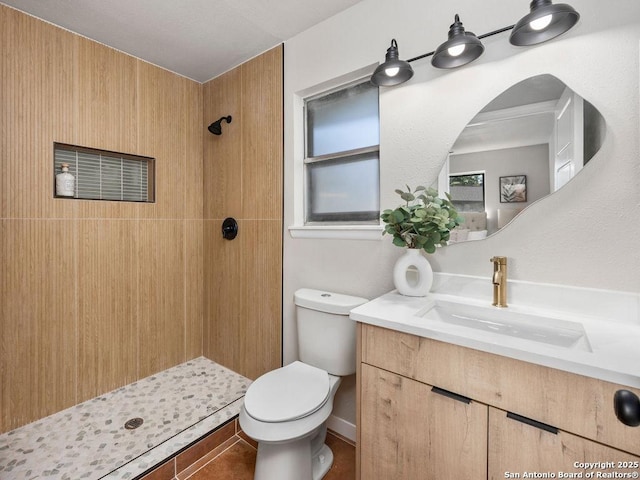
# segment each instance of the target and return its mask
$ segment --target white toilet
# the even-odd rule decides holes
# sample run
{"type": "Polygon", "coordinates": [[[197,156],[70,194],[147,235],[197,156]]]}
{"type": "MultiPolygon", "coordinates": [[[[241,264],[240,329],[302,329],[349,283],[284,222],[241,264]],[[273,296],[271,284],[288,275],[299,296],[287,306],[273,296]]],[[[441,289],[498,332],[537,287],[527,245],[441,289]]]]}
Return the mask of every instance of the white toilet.
{"type": "Polygon", "coordinates": [[[258,442],[258,448],[254,480],[319,480],[327,473],[333,461],[333,452],[325,445],[326,421],[333,409],[333,399],[341,381],[340,377],[356,373],[356,343],[355,324],[348,316],[351,309],[368,301],[368,299],[309,289],[299,289],[295,294],[299,355],[300,360],[265,374],[253,382],[247,390],[239,416],[240,425],[245,433],[258,442]]]}

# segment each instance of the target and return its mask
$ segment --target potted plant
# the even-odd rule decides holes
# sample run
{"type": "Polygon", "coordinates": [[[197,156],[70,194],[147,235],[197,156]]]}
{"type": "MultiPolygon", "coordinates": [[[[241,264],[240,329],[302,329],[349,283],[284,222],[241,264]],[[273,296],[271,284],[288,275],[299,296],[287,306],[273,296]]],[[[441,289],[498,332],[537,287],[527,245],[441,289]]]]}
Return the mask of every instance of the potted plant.
{"type": "Polygon", "coordinates": [[[431,267],[426,258],[420,254],[420,250],[430,253],[434,253],[438,245],[445,246],[450,238],[450,232],[464,221],[451,202],[449,194],[445,193],[446,198],[440,198],[436,189],[419,186],[412,191],[407,185],[407,191],[395,190],[406,203],[392,210],[388,209],[382,212],[381,218],[385,225],[383,233],[393,235],[393,244],[402,247],[407,247],[407,252],[396,263],[394,267],[394,283],[400,294],[411,296],[423,296],[427,294],[432,284],[433,274],[431,267]],[[418,270],[418,279],[411,284],[407,278],[407,270],[410,266],[418,270]]]}

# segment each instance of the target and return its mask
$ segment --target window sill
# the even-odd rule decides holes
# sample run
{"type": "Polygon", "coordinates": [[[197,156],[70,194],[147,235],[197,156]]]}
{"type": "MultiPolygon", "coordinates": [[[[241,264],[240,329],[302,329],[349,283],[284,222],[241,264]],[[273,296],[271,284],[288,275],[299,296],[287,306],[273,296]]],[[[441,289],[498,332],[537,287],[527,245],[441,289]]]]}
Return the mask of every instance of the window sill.
{"type": "Polygon", "coordinates": [[[378,240],[382,239],[383,225],[342,225],[320,226],[306,226],[294,225],[288,227],[290,234],[292,238],[313,239],[337,239],[360,240],[378,240]]]}

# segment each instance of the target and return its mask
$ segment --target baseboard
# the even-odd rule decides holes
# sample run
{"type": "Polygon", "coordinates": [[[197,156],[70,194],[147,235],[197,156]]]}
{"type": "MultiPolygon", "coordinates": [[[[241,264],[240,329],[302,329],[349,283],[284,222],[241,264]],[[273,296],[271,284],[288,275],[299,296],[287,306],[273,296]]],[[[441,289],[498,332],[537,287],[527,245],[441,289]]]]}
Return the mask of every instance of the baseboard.
{"type": "Polygon", "coordinates": [[[356,426],[353,424],[345,420],[335,416],[331,415],[327,420],[327,428],[347,439],[351,441],[355,444],[356,438],[356,426]]]}

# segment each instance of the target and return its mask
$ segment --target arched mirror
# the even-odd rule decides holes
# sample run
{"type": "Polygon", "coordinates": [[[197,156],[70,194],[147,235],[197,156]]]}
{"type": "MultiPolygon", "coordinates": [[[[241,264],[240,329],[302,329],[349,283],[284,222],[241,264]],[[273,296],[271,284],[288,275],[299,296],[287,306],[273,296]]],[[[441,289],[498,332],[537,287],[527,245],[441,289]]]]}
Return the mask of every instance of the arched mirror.
{"type": "Polygon", "coordinates": [[[604,139],[606,127],[604,119],[594,106],[574,92],[560,80],[551,75],[539,75],[520,82],[507,90],[493,100],[470,121],[451,148],[438,179],[438,190],[449,192],[465,223],[452,232],[451,243],[481,239],[497,232],[529,205],[561,188],[586,165],[600,148],[604,139]]]}

